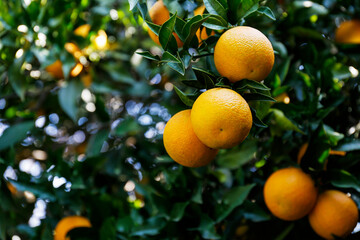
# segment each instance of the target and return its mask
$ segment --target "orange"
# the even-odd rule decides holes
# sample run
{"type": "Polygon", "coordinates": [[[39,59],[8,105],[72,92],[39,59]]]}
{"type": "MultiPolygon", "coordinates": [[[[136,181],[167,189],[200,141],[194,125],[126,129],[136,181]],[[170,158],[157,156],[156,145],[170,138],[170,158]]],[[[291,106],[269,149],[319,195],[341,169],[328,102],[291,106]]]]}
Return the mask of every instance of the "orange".
{"type": "Polygon", "coordinates": [[[59,221],[54,231],[54,240],[70,240],[70,238],[66,236],[69,231],[75,228],[86,227],[91,227],[91,223],[90,222],[87,218],[80,216],[70,216],[64,218],[59,221]]]}
{"type": "Polygon", "coordinates": [[[90,31],[91,27],[89,24],[85,24],[83,25],[82,25],[78,27],[74,30],[74,34],[80,36],[84,38],[87,37],[90,31]]]}
{"type": "Polygon", "coordinates": [[[307,215],[315,205],[317,197],[317,190],[311,177],[298,168],[291,167],[289,168],[281,169],[273,173],[267,180],[264,187],[264,200],[269,210],[277,217],[283,220],[290,221],[297,220],[307,215]]]}
{"type": "Polygon", "coordinates": [[[46,71],[55,78],[61,79],[65,77],[64,76],[62,68],[62,62],[60,60],[56,60],[55,62],[45,68],[46,71]]]}
{"type": "Polygon", "coordinates": [[[317,234],[326,239],[334,239],[333,235],[340,237],[345,237],[350,234],[355,227],[357,223],[358,219],[358,211],[357,207],[355,203],[350,197],[343,193],[339,191],[335,190],[328,190],[320,194],[316,204],[314,208],[308,216],[310,224],[313,229],[317,234]]]}
{"type": "Polygon", "coordinates": [[[340,25],[336,30],[335,35],[335,41],[339,43],[354,44],[360,44],[360,20],[350,20],[342,23],[340,25]]]}
{"type": "Polygon", "coordinates": [[[232,90],[223,88],[213,88],[201,94],[197,99],[193,105],[191,117],[191,120],[194,131],[198,138],[208,147],[217,149],[224,148],[230,148],[235,146],[242,142],[248,135],[252,126],[252,116],[249,105],[240,94],[232,90]]]}
{"type": "Polygon", "coordinates": [[[184,110],[174,115],[168,122],[165,127],[163,137],[164,145],[167,152],[172,159],[178,163],[184,166],[191,167],[199,167],[204,166],[210,163],[215,157],[218,151],[219,150],[212,149],[204,145],[196,136],[194,132],[192,127],[190,118],[191,110],[184,110]]]}
{"type": "MultiPolygon", "coordinates": [[[[196,33],[197,39],[198,37],[199,44],[200,46],[202,41],[207,39],[209,37],[208,35],[205,27],[204,27],[201,29],[199,28],[196,33]]],[[[205,9],[205,5],[203,5],[194,10],[194,16],[199,15],[203,15],[204,12],[206,8],[205,9]]],[[[215,33],[213,30],[210,35],[211,36],[215,34],[215,33]]]]}
{"type": "Polygon", "coordinates": [[[271,71],[274,63],[274,53],[272,45],[266,36],[258,30],[254,28],[246,26],[238,26],[226,31],[219,39],[215,47],[214,54],[214,59],[216,68],[221,75],[227,78],[232,82],[236,82],[245,79],[260,81],[266,78],[271,71]]]}
{"type": "MultiPolygon", "coordinates": [[[[154,24],[161,25],[165,23],[170,17],[170,14],[168,10],[164,4],[162,0],[158,1],[150,8],[149,13],[151,19],[154,24]]],[[[159,45],[160,45],[159,38],[149,27],[148,33],[152,40],[159,45]]],[[[177,44],[179,48],[183,46],[183,42],[180,39],[176,33],[174,33],[174,36],[177,42],[177,44]]]]}
{"type": "MultiPolygon", "coordinates": [[[[60,60],[56,60],[55,62],[45,68],[46,71],[55,78],[61,79],[65,77],[64,76],[62,68],[62,63],[60,60]]],[[[83,69],[83,65],[79,63],[78,63],[71,69],[70,74],[71,77],[75,77],[79,75],[83,69]]]]}

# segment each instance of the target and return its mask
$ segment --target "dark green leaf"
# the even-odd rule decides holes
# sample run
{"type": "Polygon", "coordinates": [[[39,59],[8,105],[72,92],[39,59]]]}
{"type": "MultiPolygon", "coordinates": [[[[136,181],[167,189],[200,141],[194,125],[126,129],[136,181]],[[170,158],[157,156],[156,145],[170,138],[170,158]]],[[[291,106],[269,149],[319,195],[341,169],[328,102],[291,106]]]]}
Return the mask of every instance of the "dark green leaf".
{"type": "Polygon", "coordinates": [[[135,52],[138,54],[146,58],[151,60],[160,61],[160,57],[156,55],[152,55],[149,51],[144,51],[146,52],[135,52]]]}
{"type": "Polygon", "coordinates": [[[257,93],[253,92],[255,93],[246,93],[242,95],[246,101],[266,101],[275,102],[277,101],[270,96],[262,93],[257,93]]]}
{"type": "Polygon", "coordinates": [[[224,6],[217,0],[205,0],[203,1],[206,8],[209,13],[212,14],[221,16],[223,19],[227,20],[227,13],[226,6],[224,6]]]}
{"type": "Polygon", "coordinates": [[[168,50],[172,52],[176,52],[177,50],[177,44],[175,38],[173,34],[174,29],[176,20],[176,14],[175,14],[168,19],[161,27],[159,33],[159,41],[164,50],[168,50]]]}
{"type": "Polygon", "coordinates": [[[0,151],[1,151],[8,148],[21,141],[27,136],[27,132],[34,128],[34,122],[32,121],[27,121],[25,122],[19,123],[12,126],[11,126],[4,131],[0,138],[0,151]]]}
{"type": "Polygon", "coordinates": [[[75,122],[77,121],[78,116],[78,98],[79,98],[84,87],[80,81],[77,81],[73,80],[75,81],[70,81],[66,82],[64,86],[59,90],[58,97],[59,102],[61,107],[66,114],[75,122]]]}
{"type": "Polygon", "coordinates": [[[257,11],[260,14],[264,15],[270,19],[274,21],[276,20],[274,13],[272,12],[270,8],[265,6],[262,6],[258,8],[257,11]]]}
{"type": "Polygon", "coordinates": [[[190,99],[188,96],[175,86],[174,85],[174,89],[177,94],[180,98],[183,103],[187,106],[191,106],[190,107],[193,105],[194,101],[195,100],[190,99]]]}
{"type": "Polygon", "coordinates": [[[14,61],[9,68],[8,74],[8,78],[11,85],[15,92],[20,98],[23,102],[25,98],[26,86],[26,77],[22,74],[22,70],[21,68],[24,62],[24,57],[20,57],[22,58],[16,59],[14,61]]]}
{"type": "Polygon", "coordinates": [[[107,140],[109,133],[109,131],[104,129],[105,130],[101,130],[97,133],[91,136],[91,137],[87,146],[86,153],[88,157],[92,157],[97,156],[99,155],[101,151],[105,141],[107,140]]]}
{"type": "Polygon", "coordinates": [[[354,139],[350,142],[344,143],[340,145],[336,148],[333,150],[339,151],[343,151],[347,152],[360,150],[360,140],[356,139],[354,139]]]}
{"type": "Polygon", "coordinates": [[[348,172],[344,170],[333,170],[329,172],[331,184],[336,187],[343,188],[352,188],[359,192],[360,192],[360,182],[352,175],[348,172]]]}
{"type": "Polygon", "coordinates": [[[138,2],[138,0],[128,0],[130,7],[130,11],[133,10],[133,9],[136,5],[138,2]]]}
{"type": "Polygon", "coordinates": [[[166,50],[163,54],[162,59],[161,57],[161,62],[169,62],[182,64],[180,63],[182,62],[173,55],[167,51],[166,50]]]}
{"type": "Polygon", "coordinates": [[[267,91],[265,90],[270,90],[270,88],[269,88],[263,84],[252,80],[244,79],[242,80],[235,83],[233,88],[237,91],[239,90],[248,89],[254,89],[267,91]]]}
{"type": "Polygon", "coordinates": [[[255,141],[246,140],[237,148],[233,149],[222,156],[220,156],[216,158],[216,162],[219,166],[231,169],[236,169],[247,163],[254,158],[254,155],[257,151],[257,145],[255,141]]]}

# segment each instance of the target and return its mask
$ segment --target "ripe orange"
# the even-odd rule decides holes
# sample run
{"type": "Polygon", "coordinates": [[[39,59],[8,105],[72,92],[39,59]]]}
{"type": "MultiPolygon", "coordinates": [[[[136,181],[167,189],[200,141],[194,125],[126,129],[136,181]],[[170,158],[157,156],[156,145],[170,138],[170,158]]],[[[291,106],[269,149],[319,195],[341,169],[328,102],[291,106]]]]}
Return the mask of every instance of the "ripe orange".
{"type": "Polygon", "coordinates": [[[86,227],[91,227],[91,223],[90,222],[87,218],[80,216],[71,216],[63,218],[59,221],[54,231],[54,240],[70,240],[70,238],[66,237],[67,233],[71,230],[75,228],[86,227]]]}
{"type": "Polygon", "coordinates": [[[317,190],[311,177],[298,168],[291,167],[289,168],[281,169],[273,173],[267,180],[264,187],[264,200],[269,210],[277,217],[283,220],[290,221],[297,220],[307,215],[315,205],[317,197],[317,190]]]}
{"type": "Polygon", "coordinates": [[[60,60],[56,60],[56,61],[45,68],[46,71],[55,78],[61,79],[65,77],[64,76],[62,68],[62,62],[60,60]]]}
{"type": "Polygon", "coordinates": [[[333,234],[339,237],[345,237],[350,234],[355,227],[359,218],[358,214],[358,210],[356,205],[354,201],[348,196],[340,191],[334,190],[328,190],[320,194],[316,204],[314,208],[309,215],[309,221],[311,226],[316,233],[322,237],[326,239],[334,239],[333,234]]]}
{"type": "MultiPolygon", "coordinates": [[[[161,25],[165,23],[170,17],[170,14],[168,10],[164,4],[162,0],[161,0],[159,1],[158,1],[150,8],[149,13],[150,17],[154,24],[161,25]]],[[[148,33],[152,40],[159,45],[160,45],[159,38],[149,27],[148,33]]],[[[180,39],[176,33],[174,33],[174,36],[177,42],[177,44],[179,48],[183,46],[183,42],[180,39]]]]}
{"type": "Polygon", "coordinates": [[[91,27],[91,25],[87,24],[83,24],[85,25],[82,25],[78,27],[74,30],[74,34],[80,36],[84,38],[87,37],[90,31],[91,27]]]}
{"type": "Polygon", "coordinates": [[[204,166],[210,163],[215,157],[218,151],[219,150],[212,149],[204,145],[196,136],[194,132],[192,127],[190,118],[191,110],[184,110],[174,115],[168,122],[165,127],[163,137],[164,145],[167,152],[172,159],[178,163],[185,166],[190,167],[199,167],[204,166]]]}
{"type": "MultiPolygon", "coordinates": [[[[205,27],[201,28],[203,29],[198,29],[196,33],[197,39],[198,37],[199,45],[201,45],[202,40],[206,40],[209,36],[208,35],[205,27]]],[[[194,16],[199,15],[203,15],[204,12],[206,8],[205,9],[205,5],[203,5],[194,10],[194,16]]],[[[215,33],[213,30],[210,35],[211,36],[215,34],[215,33]]]]}
{"type": "Polygon", "coordinates": [[[260,81],[266,78],[271,71],[274,63],[274,53],[272,45],[265,35],[255,28],[244,26],[238,26],[226,31],[220,38],[215,46],[214,55],[215,66],[221,75],[228,78],[232,82],[236,82],[245,79],[260,81]]]}
{"type": "Polygon", "coordinates": [[[191,117],[191,120],[194,131],[198,138],[208,147],[217,149],[224,148],[230,148],[235,146],[242,142],[248,135],[252,126],[252,115],[248,104],[240,94],[232,90],[223,88],[213,88],[201,94],[197,99],[193,105],[191,117]]]}
{"type": "Polygon", "coordinates": [[[360,44],[360,20],[350,20],[342,23],[340,25],[336,30],[335,35],[335,41],[339,43],[356,44],[360,44]]]}

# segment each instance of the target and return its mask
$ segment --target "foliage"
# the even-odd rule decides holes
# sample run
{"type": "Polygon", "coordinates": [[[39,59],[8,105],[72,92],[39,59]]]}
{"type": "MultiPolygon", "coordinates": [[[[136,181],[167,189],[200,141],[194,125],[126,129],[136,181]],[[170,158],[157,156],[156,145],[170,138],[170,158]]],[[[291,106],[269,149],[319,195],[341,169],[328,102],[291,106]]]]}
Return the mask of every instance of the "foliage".
{"type": "MultiPolygon", "coordinates": [[[[70,231],[71,239],[269,239],[320,239],[311,229],[306,218],[293,222],[284,222],[271,215],[264,203],[262,193],[264,181],[274,170],[291,165],[297,165],[296,160],[300,145],[310,143],[300,166],[315,178],[321,189],[339,189],[344,192],[350,192],[360,206],[360,178],[359,105],[360,93],[358,72],[360,60],[359,45],[338,44],[333,41],[336,26],[343,20],[360,17],[360,1],[336,0],[310,1],[204,0],[207,12],[201,16],[193,16],[194,9],[201,5],[201,1],[181,0],[175,1],[163,0],[173,16],[162,26],[153,25],[147,13],[152,1],[51,0],[16,1],[0,1],[0,203],[0,239],[10,239],[14,234],[24,239],[52,239],[53,230],[60,219],[70,215],[81,215],[90,219],[93,227],[88,229],[82,228],[70,231]],[[220,151],[215,161],[207,167],[193,169],[180,166],[168,157],[162,143],[162,131],[167,120],[175,113],[190,106],[202,90],[215,87],[231,88],[243,95],[253,109],[254,125],[248,138],[240,145],[232,149],[220,151]],[[217,73],[213,61],[213,49],[222,32],[235,25],[249,25],[262,31],[272,42],[276,55],[274,70],[261,84],[247,79],[232,85],[217,73]],[[56,79],[45,69],[57,60],[61,61],[64,78],[56,79]],[[195,33],[201,26],[217,33],[200,44],[195,33]],[[161,48],[153,43],[144,30],[148,27],[159,35],[161,48]],[[80,26],[90,24],[90,30],[83,37],[73,32],[80,26]],[[77,62],[83,66],[81,73],[75,76],[70,73],[77,62]],[[173,33],[174,30],[185,44],[180,50],[177,46],[173,33]],[[72,53],[64,45],[70,42],[80,48],[72,53]],[[347,156],[331,155],[331,150],[345,151],[347,156]]],[[[348,239],[359,239],[359,233],[353,235],[348,239]]]]}

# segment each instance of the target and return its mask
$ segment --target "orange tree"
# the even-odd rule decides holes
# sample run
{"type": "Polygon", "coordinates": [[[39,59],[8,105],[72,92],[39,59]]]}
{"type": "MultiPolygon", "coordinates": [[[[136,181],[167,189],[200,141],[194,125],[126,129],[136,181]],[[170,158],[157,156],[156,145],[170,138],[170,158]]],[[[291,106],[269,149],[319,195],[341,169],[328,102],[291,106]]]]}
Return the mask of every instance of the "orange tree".
{"type": "MultiPolygon", "coordinates": [[[[214,0],[198,1],[182,0],[157,2],[157,8],[165,12],[156,18],[152,8],[155,1],[78,0],[18,1],[0,1],[0,239],[101,239],[324,239],[318,235],[331,239],[359,239],[358,228],[351,234],[357,222],[360,200],[359,81],[360,58],[359,35],[360,1],[302,1],[214,0]],[[231,89],[247,101],[252,115],[229,124],[232,133],[247,121],[245,133],[227,149],[220,149],[212,162],[200,168],[185,167],[172,160],[164,148],[162,137],[166,123],[175,113],[191,108],[203,91],[215,88],[231,89]],[[264,184],[272,173],[287,167],[301,168],[296,171],[307,184],[289,174],[269,183],[264,201],[264,184]],[[275,212],[282,200],[289,209],[284,212],[286,216],[297,214],[288,221],[275,212]],[[248,26],[257,31],[229,35],[229,29],[250,29],[237,26],[248,26]],[[260,44],[247,44],[237,38],[270,39],[260,44]],[[306,197],[318,195],[318,203],[306,197]],[[336,30],[339,25],[348,20],[353,21],[336,30]],[[222,48],[219,52],[215,47],[219,41],[222,48]],[[315,210],[310,206],[303,205],[310,201],[315,210]]],[[[205,145],[220,140],[199,127],[208,126],[207,110],[213,119],[222,120],[234,117],[224,106],[226,95],[218,99],[196,106],[197,115],[186,124],[170,131],[179,135],[194,131],[205,145]]],[[[193,156],[194,144],[173,141],[171,149],[182,156],[193,156]]]]}

